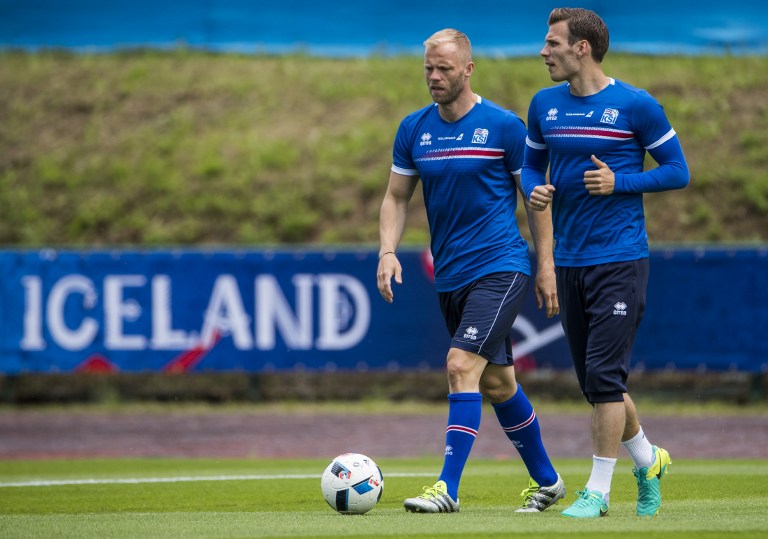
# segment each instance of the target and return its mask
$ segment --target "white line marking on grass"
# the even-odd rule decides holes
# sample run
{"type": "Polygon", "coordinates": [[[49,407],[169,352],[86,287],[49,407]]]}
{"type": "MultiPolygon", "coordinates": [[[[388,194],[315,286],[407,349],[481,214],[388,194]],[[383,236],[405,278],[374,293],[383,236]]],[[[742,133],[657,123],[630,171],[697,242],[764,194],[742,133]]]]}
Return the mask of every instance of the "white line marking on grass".
{"type": "MultiPolygon", "coordinates": [[[[190,476],[155,478],[74,479],[70,480],[40,480],[13,482],[0,482],[0,488],[17,487],[39,487],[72,485],[125,484],[165,483],[188,482],[213,481],[269,480],[289,479],[320,479],[321,474],[285,474],[281,475],[248,475],[202,476],[190,476]]],[[[385,479],[391,477],[423,477],[434,475],[433,473],[390,473],[384,475],[385,479]]]]}

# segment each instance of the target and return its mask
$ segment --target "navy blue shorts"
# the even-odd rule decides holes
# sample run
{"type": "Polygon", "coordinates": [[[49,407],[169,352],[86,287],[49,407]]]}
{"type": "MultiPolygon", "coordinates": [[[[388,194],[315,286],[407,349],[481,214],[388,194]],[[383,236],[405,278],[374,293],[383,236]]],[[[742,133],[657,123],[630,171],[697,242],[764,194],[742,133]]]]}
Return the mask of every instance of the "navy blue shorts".
{"type": "Polygon", "coordinates": [[[581,390],[590,403],[621,402],[626,391],[633,344],[644,312],[649,271],[649,263],[647,257],[639,260],[603,264],[585,267],[558,267],[556,271],[558,295],[561,308],[561,319],[581,390]]]}
{"type": "Polygon", "coordinates": [[[511,328],[521,308],[527,291],[530,277],[520,272],[500,272],[487,275],[454,291],[438,293],[441,310],[448,330],[452,337],[451,346],[480,355],[491,363],[506,366],[513,366],[511,328]]]}

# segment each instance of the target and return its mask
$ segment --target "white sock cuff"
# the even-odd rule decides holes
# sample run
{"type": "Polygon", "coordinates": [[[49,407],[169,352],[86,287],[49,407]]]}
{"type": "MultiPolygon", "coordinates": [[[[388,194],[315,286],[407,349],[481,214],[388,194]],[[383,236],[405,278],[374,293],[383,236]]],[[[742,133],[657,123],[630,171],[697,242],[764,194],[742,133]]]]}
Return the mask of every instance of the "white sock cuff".
{"type": "Polygon", "coordinates": [[[612,469],[614,468],[618,458],[600,457],[593,454],[593,463],[601,467],[609,467],[612,469]]]}
{"type": "Polygon", "coordinates": [[[652,465],[654,457],[652,446],[645,435],[642,426],[638,433],[632,438],[622,443],[632,459],[635,466],[638,469],[652,465]]]}
{"type": "Polygon", "coordinates": [[[615,458],[601,457],[593,455],[593,462],[591,474],[586,486],[587,490],[594,490],[602,493],[607,503],[609,499],[611,482],[617,459],[615,458]]]}
{"type": "Polygon", "coordinates": [[[642,440],[645,436],[642,428],[641,426],[638,432],[635,436],[628,440],[622,442],[622,443],[625,447],[631,444],[633,444],[642,440]]]}

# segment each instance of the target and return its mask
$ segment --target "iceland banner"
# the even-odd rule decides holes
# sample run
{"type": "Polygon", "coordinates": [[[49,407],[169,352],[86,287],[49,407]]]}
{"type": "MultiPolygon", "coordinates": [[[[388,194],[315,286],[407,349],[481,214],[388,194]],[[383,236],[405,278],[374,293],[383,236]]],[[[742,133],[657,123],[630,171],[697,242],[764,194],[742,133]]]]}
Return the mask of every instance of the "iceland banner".
{"type": "MultiPolygon", "coordinates": [[[[359,250],[211,251],[11,251],[0,253],[0,373],[106,371],[138,372],[229,371],[257,372],[287,370],[442,369],[450,339],[442,320],[433,283],[430,253],[414,249],[398,253],[404,269],[402,286],[394,284],[395,303],[385,303],[376,289],[377,253],[370,249],[359,250]]],[[[768,328],[768,299],[763,277],[768,274],[766,251],[689,250],[652,252],[647,311],[634,349],[633,366],[648,369],[666,368],[762,371],[768,367],[768,344],[758,327],[768,328]]],[[[512,331],[517,369],[570,369],[571,365],[559,318],[547,319],[537,307],[531,290],[512,331]]]]}

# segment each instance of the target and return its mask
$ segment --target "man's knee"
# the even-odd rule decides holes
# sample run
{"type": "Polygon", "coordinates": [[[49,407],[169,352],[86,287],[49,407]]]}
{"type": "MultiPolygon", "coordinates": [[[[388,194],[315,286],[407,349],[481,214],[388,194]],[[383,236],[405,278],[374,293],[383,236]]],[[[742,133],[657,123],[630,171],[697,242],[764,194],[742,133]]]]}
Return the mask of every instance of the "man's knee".
{"type": "Polygon", "coordinates": [[[484,358],[475,354],[455,348],[451,348],[448,354],[447,361],[447,374],[450,387],[452,392],[469,391],[478,391],[481,376],[484,368],[487,362],[484,358]]]}

